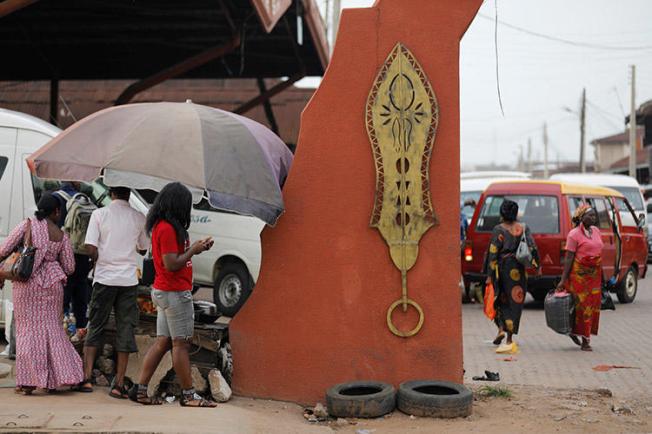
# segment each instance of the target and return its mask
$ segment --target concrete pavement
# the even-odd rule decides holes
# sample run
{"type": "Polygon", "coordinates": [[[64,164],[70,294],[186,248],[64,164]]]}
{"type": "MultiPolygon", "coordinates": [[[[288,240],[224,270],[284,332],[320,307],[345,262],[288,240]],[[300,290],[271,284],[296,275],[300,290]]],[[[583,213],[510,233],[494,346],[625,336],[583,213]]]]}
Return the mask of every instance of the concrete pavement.
{"type": "Polygon", "coordinates": [[[652,277],[639,282],[638,294],[634,303],[627,305],[619,304],[615,297],[616,311],[602,311],[598,336],[592,338],[593,353],[581,352],[568,337],[556,334],[546,326],[542,304],[531,301],[527,302],[521,322],[520,333],[515,339],[520,348],[520,353],[514,356],[511,362],[502,361],[508,356],[495,354],[495,348],[491,342],[496,334],[496,328],[483,314],[481,304],[468,304],[463,306],[465,382],[474,383],[470,378],[483,375],[484,370],[499,371],[503,384],[536,385],[558,388],[608,388],[618,396],[650,396],[652,388],[652,277]],[[618,365],[635,367],[640,369],[614,369],[607,372],[598,372],[591,369],[598,365],[618,365]]]}

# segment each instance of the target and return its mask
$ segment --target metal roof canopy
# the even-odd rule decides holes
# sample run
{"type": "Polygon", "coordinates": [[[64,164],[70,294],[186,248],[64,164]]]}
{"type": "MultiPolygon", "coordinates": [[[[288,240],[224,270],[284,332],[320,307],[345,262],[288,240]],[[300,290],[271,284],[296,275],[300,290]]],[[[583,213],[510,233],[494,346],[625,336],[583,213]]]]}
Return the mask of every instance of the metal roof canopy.
{"type": "Polygon", "coordinates": [[[5,61],[0,69],[0,80],[59,80],[140,79],[160,73],[191,60],[191,68],[182,68],[176,77],[195,78],[266,78],[302,75],[323,75],[328,61],[328,50],[320,15],[313,0],[41,0],[6,0],[0,3],[0,51],[5,61]],[[297,22],[298,14],[302,18],[300,28],[297,22]]]}

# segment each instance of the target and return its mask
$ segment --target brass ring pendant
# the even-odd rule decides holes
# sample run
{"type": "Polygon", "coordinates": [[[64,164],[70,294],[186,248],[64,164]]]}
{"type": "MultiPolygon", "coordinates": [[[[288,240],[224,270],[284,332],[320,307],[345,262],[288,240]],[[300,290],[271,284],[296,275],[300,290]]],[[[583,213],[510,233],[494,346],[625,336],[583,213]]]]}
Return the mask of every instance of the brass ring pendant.
{"type": "Polygon", "coordinates": [[[397,336],[402,337],[409,337],[413,336],[419,332],[423,325],[424,321],[424,312],[420,305],[412,299],[408,298],[405,299],[401,298],[394,302],[389,308],[387,312],[387,325],[391,332],[397,336]],[[397,328],[394,324],[392,318],[393,311],[401,304],[412,306],[416,310],[419,315],[418,321],[416,325],[412,330],[406,331],[402,331],[397,328]]]}

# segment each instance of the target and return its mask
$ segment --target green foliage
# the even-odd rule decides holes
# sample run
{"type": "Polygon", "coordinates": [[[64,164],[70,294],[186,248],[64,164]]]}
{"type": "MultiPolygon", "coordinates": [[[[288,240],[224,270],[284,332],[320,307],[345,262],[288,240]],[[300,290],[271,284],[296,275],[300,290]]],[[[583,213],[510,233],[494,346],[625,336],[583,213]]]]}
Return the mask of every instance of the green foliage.
{"type": "Polygon", "coordinates": [[[512,397],[513,395],[509,388],[500,386],[484,386],[478,390],[478,394],[483,397],[503,398],[507,399],[512,397]]]}

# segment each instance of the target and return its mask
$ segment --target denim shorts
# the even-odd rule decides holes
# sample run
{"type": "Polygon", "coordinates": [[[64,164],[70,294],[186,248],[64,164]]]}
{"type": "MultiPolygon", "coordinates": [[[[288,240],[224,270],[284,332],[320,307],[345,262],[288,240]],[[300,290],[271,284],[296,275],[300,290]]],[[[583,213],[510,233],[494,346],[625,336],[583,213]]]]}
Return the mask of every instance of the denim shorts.
{"type": "Polygon", "coordinates": [[[173,338],[189,339],[192,338],[194,330],[194,308],[192,302],[193,298],[190,290],[180,291],[166,291],[151,289],[152,300],[157,307],[157,336],[165,336],[173,338]]]}

